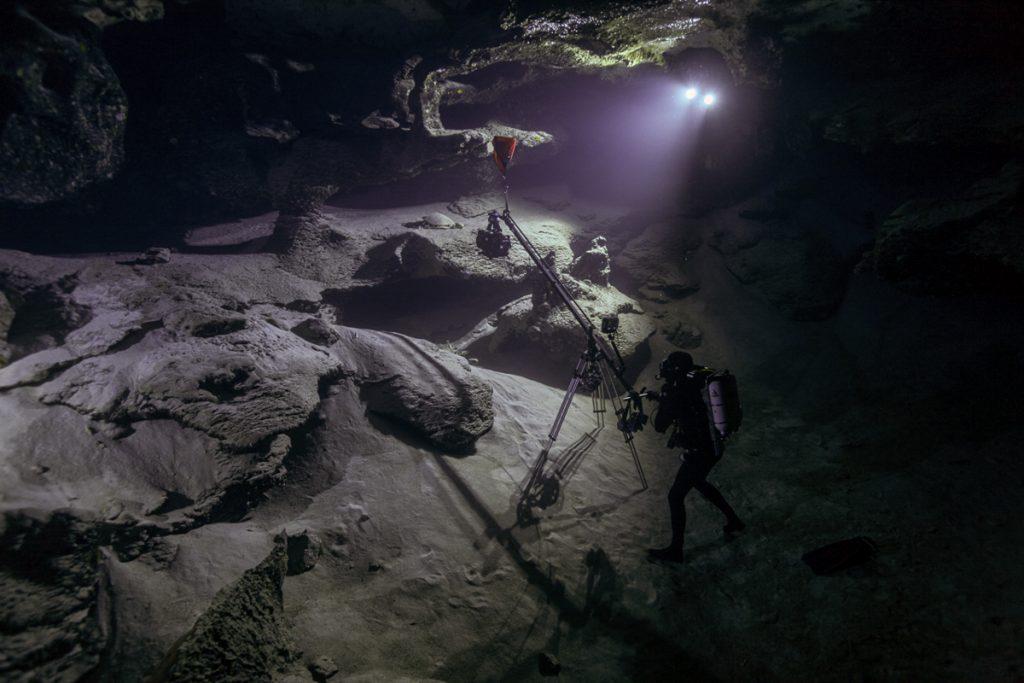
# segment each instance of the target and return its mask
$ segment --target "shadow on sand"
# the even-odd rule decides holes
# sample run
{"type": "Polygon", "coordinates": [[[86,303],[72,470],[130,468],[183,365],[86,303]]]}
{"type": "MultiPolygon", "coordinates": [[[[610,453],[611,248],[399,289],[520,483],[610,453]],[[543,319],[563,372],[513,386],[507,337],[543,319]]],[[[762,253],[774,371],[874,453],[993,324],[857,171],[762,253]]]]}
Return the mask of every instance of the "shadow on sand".
{"type": "MultiPolygon", "coordinates": [[[[505,528],[455,467],[450,457],[404,426],[379,416],[372,416],[371,421],[375,427],[415,448],[427,452],[440,471],[483,525],[485,535],[497,542],[530,583],[543,593],[548,604],[557,610],[559,622],[575,629],[596,625],[607,634],[635,648],[632,677],[652,680],[678,678],[680,672],[686,672],[686,679],[692,681],[712,681],[717,680],[699,662],[653,624],[630,613],[621,604],[620,582],[610,558],[600,547],[593,547],[583,559],[587,569],[585,604],[578,604],[568,593],[565,583],[533,559],[516,536],[516,531],[522,528],[517,522],[505,528]]],[[[454,670],[438,674],[456,676],[460,673],[454,670]]]]}

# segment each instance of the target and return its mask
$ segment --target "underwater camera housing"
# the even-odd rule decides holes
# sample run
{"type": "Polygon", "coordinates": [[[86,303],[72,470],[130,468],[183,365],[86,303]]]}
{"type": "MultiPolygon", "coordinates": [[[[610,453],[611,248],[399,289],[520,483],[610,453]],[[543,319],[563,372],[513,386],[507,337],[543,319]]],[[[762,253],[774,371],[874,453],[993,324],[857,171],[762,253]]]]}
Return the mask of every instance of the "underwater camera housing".
{"type": "Polygon", "coordinates": [[[488,222],[487,227],[478,231],[476,237],[476,243],[482,254],[488,258],[501,258],[507,256],[511,247],[511,237],[503,233],[499,220],[499,215],[497,211],[491,211],[488,216],[488,222]]]}
{"type": "Polygon", "coordinates": [[[619,319],[617,315],[611,315],[609,316],[602,317],[601,322],[601,332],[606,335],[614,335],[619,330],[619,319]]]}

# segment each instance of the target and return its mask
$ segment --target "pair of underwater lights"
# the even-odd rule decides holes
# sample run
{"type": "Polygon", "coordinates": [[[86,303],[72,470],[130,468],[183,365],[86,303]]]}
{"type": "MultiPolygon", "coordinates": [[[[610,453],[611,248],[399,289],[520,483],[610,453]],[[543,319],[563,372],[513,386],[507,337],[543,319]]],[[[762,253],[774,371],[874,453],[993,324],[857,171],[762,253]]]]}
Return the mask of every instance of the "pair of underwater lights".
{"type": "Polygon", "coordinates": [[[683,91],[683,97],[686,102],[694,101],[700,97],[700,102],[706,107],[711,107],[717,102],[717,96],[712,92],[708,92],[701,95],[700,91],[695,86],[688,86],[683,91]]]}

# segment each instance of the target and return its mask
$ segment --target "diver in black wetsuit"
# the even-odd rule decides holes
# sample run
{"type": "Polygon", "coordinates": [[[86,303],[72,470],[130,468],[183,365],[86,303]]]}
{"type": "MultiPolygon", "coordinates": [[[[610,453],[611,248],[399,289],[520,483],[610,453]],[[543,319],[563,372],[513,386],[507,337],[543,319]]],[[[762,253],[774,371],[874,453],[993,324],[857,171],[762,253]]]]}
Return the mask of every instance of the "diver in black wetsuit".
{"type": "Polygon", "coordinates": [[[691,356],[683,352],[673,352],[661,363],[659,377],[666,381],[656,396],[647,395],[659,403],[654,419],[654,429],[660,433],[675,428],[668,442],[669,449],[680,445],[684,450],[683,461],[668,496],[672,529],[672,538],[669,547],[649,550],[650,559],[682,563],[686,518],[685,499],[691,489],[695,489],[707,500],[716,506],[726,517],[725,534],[733,534],[742,531],[745,525],[717,488],[706,481],[706,477],[722,457],[724,446],[722,439],[710,424],[707,407],[703,398],[704,381],[693,373],[695,367],[691,356]]]}

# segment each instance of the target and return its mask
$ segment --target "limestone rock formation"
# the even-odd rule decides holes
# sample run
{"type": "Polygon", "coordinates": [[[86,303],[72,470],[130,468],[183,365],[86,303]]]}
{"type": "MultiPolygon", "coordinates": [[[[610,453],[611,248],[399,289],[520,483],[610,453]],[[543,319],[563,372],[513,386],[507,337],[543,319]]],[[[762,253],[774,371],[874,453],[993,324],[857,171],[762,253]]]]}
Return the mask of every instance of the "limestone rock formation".
{"type": "Polygon", "coordinates": [[[286,671],[299,656],[288,636],[284,618],[282,587],[288,564],[287,550],[280,542],[264,561],[241,576],[234,584],[218,593],[209,608],[168,654],[154,675],[154,680],[162,681],[229,680],[270,681],[286,671]]]}
{"type": "Polygon", "coordinates": [[[609,284],[610,262],[606,238],[598,236],[594,238],[585,251],[575,258],[569,269],[570,274],[579,280],[587,280],[594,284],[607,286],[609,284]]]}
{"type": "Polygon", "coordinates": [[[330,346],[336,342],[340,338],[337,332],[329,325],[319,318],[308,318],[305,320],[293,327],[291,331],[309,342],[322,346],[330,346]]]}
{"type": "Polygon", "coordinates": [[[287,575],[296,575],[309,571],[315,567],[322,552],[322,543],[320,538],[313,532],[308,529],[293,525],[285,528],[284,533],[286,537],[287,561],[287,575]]]}
{"type": "Polygon", "coordinates": [[[0,240],[0,285],[0,679],[15,681],[263,680],[268,681],[675,680],[999,680],[1019,678],[1024,547],[1015,514],[1023,475],[1018,390],[1024,379],[1024,321],[1006,301],[1022,289],[1021,165],[1024,137],[1019,9],[1011,2],[860,0],[514,0],[346,0],[19,0],[0,6],[0,240]],[[643,551],[670,536],[664,498],[680,465],[665,436],[649,428],[633,435],[646,489],[612,416],[582,394],[570,404],[555,445],[543,451],[572,367],[588,341],[517,242],[503,259],[481,255],[473,233],[505,205],[593,320],[619,315],[618,339],[637,389],[658,387],[656,360],[679,348],[738,377],[746,419],[711,478],[750,523],[747,533],[724,544],[716,511],[691,499],[685,566],[649,564],[643,551]],[[807,550],[861,532],[880,539],[878,557],[846,574],[816,577],[798,560],[807,550]],[[503,197],[488,146],[493,134],[514,134],[521,144],[503,197]],[[718,108],[680,101],[686,83],[718,89],[718,108]],[[883,277],[847,272],[873,238],[864,263],[883,277]]]}
{"type": "Polygon", "coordinates": [[[924,291],[946,293],[961,293],[981,288],[1007,294],[1019,289],[1024,273],[1024,244],[1019,227],[1021,218],[1020,200],[1024,173],[1020,164],[1011,162],[997,176],[977,181],[958,198],[911,201],[899,207],[880,226],[874,247],[864,260],[882,276],[924,291]]]}
{"type": "MultiPolygon", "coordinates": [[[[509,303],[497,312],[495,330],[488,343],[491,352],[510,351],[531,353],[571,366],[586,347],[586,337],[578,323],[563,305],[557,303],[535,306],[528,295],[509,303]]],[[[600,286],[562,274],[561,279],[590,318],[598,325],[603,316],[619,315],[620,323],[616,341],[627,364],[633,364],[644,359],[648,351],[646,341],[656,329],[635,301],[613,288],[600,286]]]]}
{"type": "Polygon", "coordinates": [[[124,91],[93,35],[82,27],[67,30],[76,12],[70,8],[45,7],[41,3],[7,5],[0,13],[4,37],[0,44],[0,63],[3,73],[3,103],[0,131],[0,201],[32,206],[65,199],[99,181],[110,179],[121,166],[128,105],[124,91]]]}
{"type": "Polygon", "coordinates": [[[0,625],[6,635],[0,642],[0,678],[13,681],[46,680],[77,680],[91,675],[99,664],[113,634],[112,614],[107,581],[96,546],[100,535],[69,512],[37,513],[5,513],[0,530],[0,594],[0,625]]]}
{"type": "MultiPolygon", "coordinates": [[[[202,258],[170,270],[138,270],[105,262],[37,260],[37,283],[7,290],[22,299],[14,332],[16,358],[0,371],[0,402],[10,410],[27,403],[36,405],[29,419],[3,422],[5,458],[14,458],[23,444],[36,443],[23,467],[44,467],[50,479],[68,478],[68,492],[86,508],[105,509],[116,499],[118,512],[133,517],[172,513],[173,523],[192,524],[249,501],[285,474],[291,434],[307,423],[320,403],[323,383],[343,380],[366,386],[371,408],[409,424],[443,448],[465,450],[491,426],[490,388],[476,377],[463,358],[382,333],[344,330],[310,318],[290,303],[320,295],[269,262],[253,270],[242,262],[206,270],[202,258]],[[55,458],[75,431],[96,435],[82,446],[94,456],[75,461],[55,458]],[[151,472],[141,479],[131,470],[130,458],[145,443],[149,443],[151,472]],[[67,310],[75,312],[77,327],[54,337],[54,324],[68,325],[67,310]],[[57,296],[43,274],[50,264],[61,269],[52,276],[62,284],[57,296]],[[251,293],[277,303],[253,305],[247,298],[251,293]],[[312,341],[296,333],[315,327],[312,341]],[[48,325],[27,325],[37,318],[48,325]]],[[[45,488],[41,480],[20,489],[27,500],[45,488]]]]}
{"type": "Polygon", "coordinates": [[[362,393],[370,410],[398,421],[412,428],[436,446],[449,451],[464,452],[471,449],[476,440],[492,427],[491,387],[476,377],[465,359],[439,350],[401,335],[381,333],[369,334],[350,329],[346,335],[360,367],[362,393]]]}
{"type": "Polygon", "coordinates": [[[661,303],[687,296],[699,290],[700,280],[688,263],[691,255],[703,242],[700,233],[692,225],[661,221],[650,224],[619,253],[614,258],[615,267],[626,273],[642,297],[661,303]]]}

